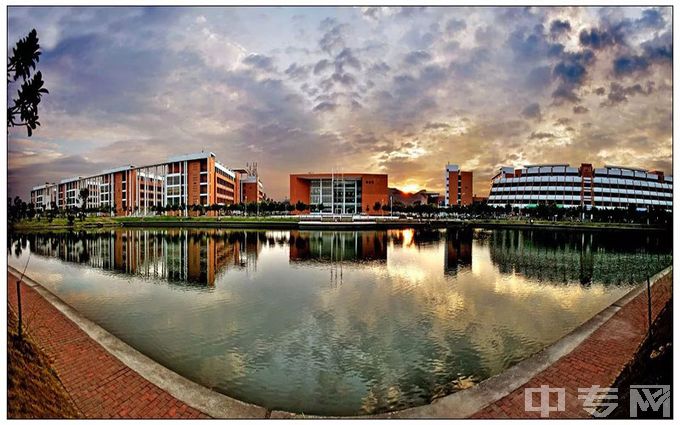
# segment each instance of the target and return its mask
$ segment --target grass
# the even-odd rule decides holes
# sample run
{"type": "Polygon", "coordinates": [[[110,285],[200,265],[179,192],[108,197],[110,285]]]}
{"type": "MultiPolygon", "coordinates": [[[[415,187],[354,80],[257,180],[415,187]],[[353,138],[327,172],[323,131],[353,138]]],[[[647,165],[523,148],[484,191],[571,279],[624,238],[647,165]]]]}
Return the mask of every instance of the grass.
{"type": "Polygon", "coordinates": [[[213,222],[292,222],[296,222],[300,219],[294,216],[288,217],[250,216],[225,216],[215,217],[210,216],[190,217],[164,216],[160,215],[159,216],[137,217],[116,217],[112,219],[117,222],[149,222],[156,221],[171,222],[175,221],[180,222],[192,222],[196,221],[213,222]]]}
{"type": "MultiPolygon", "coordinates": [[[[630,385],[673,385],[673,348],[672,344],[673,334],[672,299],[665,307],[654,322],[652,335],[643,343],[633,360],[624,370],[617,379],[613,386],[619,389],[619,395],[618,406],[609,417],[617,419],[630,418],[630,385]]],[[[662,419],[662,411],[654,412],[650,409],[645,412],[639,412],[642,419],[662,419]]]]}
{"type": "MultiPolygon", "coordinates": [[[[533,225],[540,226],[574,227],[605,228],[639,228],[660,227],[658,226],[641,224],[637,223],[622,223],[594,222],[586,221],[582,222],[576,221],[561,221],[539,220],[533,220],[533,225]]],[[[531,225],[528,219],[473,219],[468,221],[470,225],[481,224],[508,225],[531,225]]]]}
{"type": "MultiPolygon", "coordinates": [[[[19,230],[35,230],[53,228],[70,228],[67,218],[54,218],[51,222],[44,218],[41,219],[35,218],[31,220],[24,219],[13,225],[13,228],[19,230]]],[[[87,217],[83,220],[76,218],[73,223],[73,228],[76,229],[92,227],[114,226],[118,224],[113,217],[87,217]]]]}
{"type": "Polygon", "coordinates": [[[9,419],[24,418],[83,418],[81,414],[72,403],[56,373],[51,366],[48,358],[31,339],[24,329],[23,338],[19,339],[17,332],[17,319],[15,314],[8,308],[7,332],[8,338],[7,352],[8,368],[7,372],[8,406],[7,414],[9,419]]]}
{"type": "MultiPolygon", "coordinates": [[[[73,229],[79,229],[97,227],[113,227],[121,225],[122,223],[165,222],[222,222],[226,223],[233,222],[251,222],[255,223],[266,222],[298,222],[298,217],[273,217],[261,216],[257,217],[251,216],[221,216],[220,218],[207,216],[197,217],[160,216],[136,217],[87,217],[83,220],[76,218],[73,223],[73,229]]],[[[67,218],[54,218],[51,222],[44,218],[35,218],[31,220],[24,219],[13,225],[13,229],[20,230],[65,229],[70,228],[67,218]]]]}
{"type": "MultiPolygon", "coordinates": [[[[169,216],[157,215],[159,216],[135,217],[87,217],[83,220],[76,218],[71,228],[66,218],[54,218],[50,223],[45,219],[22,220],[12,226],[17,230],[26,230],[81,229],[119,226],[125,223],[181,223],[185,222],[214,223],[252,223],[256,224],[277,223],[295,223],[299,221],[299,217],[295,216],[274,217],[268,216],[228,216],[214,217],[210,216],[192,217],[169,216]]],[[[532,224],[538,227],[551,226],[567,228],[620,229],[642,229],[659,227],[632,223],[616,223],[565,221],[534,220],[532,224]]],[[[529,220],[524,219],[473,219],[465,220],[461,223],[471,225],[516,226],[529,226],[529,220]]],[[[402,220],[391,220],[387,222],[397,223],[402,220]]],[[[410,220],[406,221],[415,223],[419,220],[410,220]]]]}

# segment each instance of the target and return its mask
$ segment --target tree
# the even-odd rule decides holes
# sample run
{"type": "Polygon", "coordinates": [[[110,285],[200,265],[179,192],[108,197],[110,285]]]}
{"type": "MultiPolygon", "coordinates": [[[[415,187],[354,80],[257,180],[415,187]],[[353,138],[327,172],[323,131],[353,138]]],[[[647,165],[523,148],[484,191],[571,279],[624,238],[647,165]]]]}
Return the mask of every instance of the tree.
{"type": "Polygon", "coordinates": [[[308,209],[308,206],[304,203],[301,201],[297,201],[296,205],[295,203],[295,208],[298,212],[302,212],[308,209]]]}
{"type": "Polygon", "coordinates": [[[8,128],[18,126],[25,126],[29,137],[39,124],[38,106],[43,94],[49,94],[48,90],[43,87],[44,83],[40,70],[31,76],[41,55],[39,41],[36,30],[34,28],[28,35],[17,42],[16,46],[12,48],[12,53],[8,60],[7,73],[8,94],[10,84],[20,79],[22,80],[21,86],[17,93],[17,97],[12,99],[13,105],[7,108],[7,122],[8,128]]]}
{"type": "Polygon", "coordinates": [[[376,201],[373,207],[374,211],[377,212],[381,210],[381,203],[378,201],[376,201]]]}
{"type": "Polygon", "coordinates": [[[83,211],[84,211],[87,206],[87,201],[90,195],[89,188],[85,187],[80,189],[79,196],[82,202],[81,207],[83,211]]]}

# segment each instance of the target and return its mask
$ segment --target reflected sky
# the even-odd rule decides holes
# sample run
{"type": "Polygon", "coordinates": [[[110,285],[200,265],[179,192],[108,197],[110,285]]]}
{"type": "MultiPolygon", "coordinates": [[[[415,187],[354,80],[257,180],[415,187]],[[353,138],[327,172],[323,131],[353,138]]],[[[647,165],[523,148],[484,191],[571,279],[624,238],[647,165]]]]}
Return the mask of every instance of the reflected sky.
{"type": "Polygon", "coordinates": [[[216,229],[119,229],[101,232],[10,234],[8,263],[22,270],[31,251],[27,274],[42,283],[72,306],[143,353],[192,380],[233,397],[273,408],[313,414],[351,414],[381,412],[417,405],[488,378],[545,347],[578,326],[650,275],[672,263],[672,240],[663,236],[505,230],[365,231],[231,231],[216,229]]]}

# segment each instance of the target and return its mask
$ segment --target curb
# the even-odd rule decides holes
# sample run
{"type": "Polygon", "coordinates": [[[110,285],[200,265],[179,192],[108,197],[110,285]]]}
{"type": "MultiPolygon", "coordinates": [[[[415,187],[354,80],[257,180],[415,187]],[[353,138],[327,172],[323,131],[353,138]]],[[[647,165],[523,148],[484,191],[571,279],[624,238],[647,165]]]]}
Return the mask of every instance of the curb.
{"type": "MultiPolygon", "coordinates": [[[[145,379],[184,403],[214,418],[266,418],[268,412],[266,408],[243,402],[218,393],[192,381],[163,366],[141,353],[82,315],[36,281],[24,275],[23,283],[32,288],[107,351],[129,368],[139,374],[145,379]]],[[[8,265],[8,271],[17,278],[21,277],[21,272],[8,265]]]]}
{"type": "MultiPolygon", "coordinates": [[[[639,285],[568,334],[535,354],[471,388],[436,399],[429,404],[396,411],[370,415],[342,416],[338,418],[466,418],[509,394],[571,352],[611,318],[618,311],[647,289],[645,285],[639,285]]],[[[24,275],[23,283],[35,290],[107,351],[147,380],[186,404],[214,418],[287,418],[291,419],[312,418],[332,418],[327,416],[307,415],[277,410],[271,411],[263,407],[240,401],[216,392],[183,377],[142,354],[82,315],[37,282],[24,275]]],[[[672,264],[650,278],[651,286],[673,270],[672,264]]],[[[9,265],[7,270],[16,277],[20,277],[21,273],[9,265]]]]}

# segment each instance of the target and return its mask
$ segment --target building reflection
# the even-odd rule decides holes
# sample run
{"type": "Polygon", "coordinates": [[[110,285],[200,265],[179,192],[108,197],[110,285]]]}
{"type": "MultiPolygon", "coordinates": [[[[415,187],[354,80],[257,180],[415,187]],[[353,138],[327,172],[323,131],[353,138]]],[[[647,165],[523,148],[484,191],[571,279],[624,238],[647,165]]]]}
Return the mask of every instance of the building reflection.
{"type": "Polygon", "coordinates": [[[446,242],[444,262],[444,273],[447,275],[456,275],[460,270],[471,268],[472,262],[472,249],[473,231],[469,228],[462,229],[446,229],[446,242]]]}
{"type": "Polygon", "coordinates": [[[229,268],[239,268],[249,270],[256,269],[258,256],[267,240],[267,236],[261,232],[225,232],[218,229],[164,229],[144,230],[130,229],[118,229],[114,231],[92,233],[82,232],[27,234],[15,237],[18,247],[28,241],[34,254],[55,258],[68,262],[83,264],[95,268],[120,272],[140,276],[145,278],[162,279],[174,284],[184,284],[202,286],[213,286],[218,274],[229,268]]]}
{"type": "Polygon", "coordinates": [[[619,283],[622,275],[631,282],[640,282],[664,267],[672,261],[672,248],[664,238],[649,238],[643,234],[624,233],[564,232],[513,230],[496,230],[489,235],[488,241],[491,259],[502,273],[519,273],[530,278],[546,281],[566,282],[577,281],[583,284],[589,284],[594,281],[606,283],[619,283]]]}
{"type": "Polygon", "coordinates": [[[387,231],[389,239],[393,245],[405,247],[415,247],[417,248],[436,245],[442,240],[442,232],[438,229],[400,229],[398,230],[391,230],[387,231]]]}
{"type": "Polygon", "coordinates": [[[343,262],[354,262],[358,263],[369,262],[387,262],[387,232],[335,231],[291,231],[289,242],[289,259],[293,262],[316,262],[320,263],[343,262]]]}

